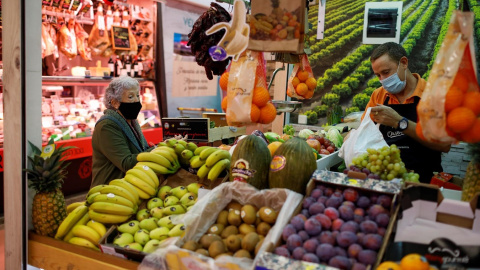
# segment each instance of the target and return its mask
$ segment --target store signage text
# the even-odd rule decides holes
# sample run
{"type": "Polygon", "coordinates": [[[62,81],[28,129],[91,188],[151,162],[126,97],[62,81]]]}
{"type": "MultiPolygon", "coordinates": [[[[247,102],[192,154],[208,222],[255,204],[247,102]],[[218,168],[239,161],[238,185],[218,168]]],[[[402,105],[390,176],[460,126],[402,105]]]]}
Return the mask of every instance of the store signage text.
{"type": "Polygon", "coordinates": [[[217,80],[208,80],[205,74],[205,71],[203,67],[196,64],[196,62],[180,61],[174,61],[173,67],[172,94],[173,97],[181,97],[204,96],[215,96],[217,89],[217,80]]]}

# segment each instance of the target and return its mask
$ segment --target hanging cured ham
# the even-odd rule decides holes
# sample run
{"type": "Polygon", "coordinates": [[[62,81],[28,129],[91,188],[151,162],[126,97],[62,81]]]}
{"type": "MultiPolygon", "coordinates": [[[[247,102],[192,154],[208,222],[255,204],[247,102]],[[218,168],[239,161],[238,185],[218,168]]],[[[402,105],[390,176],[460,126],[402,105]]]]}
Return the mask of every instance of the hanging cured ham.
{"type": "Polygon", "coordinates": [[[105,32],[105,20],[103,14],[103,9],[99,8],[95,17],[95,22],[89,37],[88,38],[88,44],[92,52],[92,55],[98,56],[99,55],[104,55],[105,57],[105,52],[111,45],[110,39],[109,39],[107,30],[105,32]]]}
{"type": "Polygon", "coordinates": [[[42,58],[47,57],[45,56],[51,55],[53,54],[55,49],[55,45],[53,40],[49,32],[50,23],[46,22],[43,22],[42,25],[42,36],[41,34],[42,42],[42,58]]]}
{"type": "Polygon", "coordinates": [[[59,50],[69,58],[74,58],[77,54],[77,46],[74,25],[75,27],[75,21],[74,19],[70,19],[67,25],[63,25],[58,32],[58,44],[59,50]]]}
{"type": "Polygon", "coordinates": [[[88,39],[89,35],[78,22],[75,25],[75,30],[76,40],[78,52],[83,59],[86,60],[91,61],[91,50],[88,45],[88,39]]]}

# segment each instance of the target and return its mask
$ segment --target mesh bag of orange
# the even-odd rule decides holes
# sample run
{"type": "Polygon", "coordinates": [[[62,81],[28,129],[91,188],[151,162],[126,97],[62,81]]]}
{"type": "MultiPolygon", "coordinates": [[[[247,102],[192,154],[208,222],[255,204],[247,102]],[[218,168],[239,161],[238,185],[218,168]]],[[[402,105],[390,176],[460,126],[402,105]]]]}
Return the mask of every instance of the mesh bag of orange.
{"type": "Polygon", "coordinates": [[[477,80],[477,76],[473,38],[473,27],[474,15],[470,12],[455,11],[452,16],[448,30],[431,71],[427,84],[417,109],[419,120],[417,124],[417,134],[420,138],[430,141],[446,143],[454,143],[460,141],[471,143],[480,142],[480,90],[477,80]]]}
{"type": "Polygon", "coordinates": [[[226,113],[226,119],[229,126],[243,126],[254,123],[267,124],[272,123],[276,116],[276,108],[271,102],[269,91],[267,90],[266,73],[266,66],[264,56],[262,52],[251,51],[247,50],[237,61],[232,62],[228,76],[227,95],[222,101],[222,108],[226,113]]]}
{"type": "Polygon", "coordinates": [[[287,91],[287,95],[299,99],[308,99],[312,98],[317,84],[316,80],[313,75],[313,72],[309,63],[307,55],[303,54],[300,58],[301,62],[294,65],[294,68],[288,81],[287,91]]]}

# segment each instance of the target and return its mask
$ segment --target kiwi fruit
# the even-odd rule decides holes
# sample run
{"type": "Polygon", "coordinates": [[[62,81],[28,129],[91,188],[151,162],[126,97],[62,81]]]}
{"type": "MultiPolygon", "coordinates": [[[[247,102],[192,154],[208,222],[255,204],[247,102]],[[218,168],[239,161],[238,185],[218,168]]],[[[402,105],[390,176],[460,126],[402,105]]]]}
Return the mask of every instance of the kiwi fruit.
{"type": "Polygon", "coordinates": [[[226,210],[230,211],[229,212],[233,210],[231,209],[241,211],[242,205],[239,203],[235,201],[232,201],[228,204],[227,205],[226,210]]]}
{"type": "Polygon", "coordinates": [[[235,252],[233,256],[239,258],[249,258],[251,259],[252,257],[249,251],[242,249],[241,249],[236,252],[235,252]]]}
{"type": "Polygon", "coordinates": [[[189,251],[194,251],[198,249],[199,249],[199,244],[196,242],[192,240],[190,240],[186,242],[182,247],[184,249],[191,250],[189,251]]]}
{"type": "Polygon", "coordinates": [[[240,216],[240,211],[238,210],[232,210],[230,211],[229,211],[227,219],[229,224],[235,226],[239,226],[242,222],[242,220],[240,216]]]}
{"type": "Polygon", "coordinates": [[[203,249],[197,249],[195,252],[208,257],[209,255],[208,251],[207,250],[202,248],[203,249]]]}
{"type": "Polygon", "coordinates": [[[263,243],[264,239],[261,239],[257,244],[255,248],[255,253],[253,254],[257,255],[259,250],[263,243]]]}
{"type": "Polygon", "coordinates": [[[238,234],[238,228],[235,226],[231,225],[223,229],[222,234],[221,232],[221,237],[223,238],[227,238],[231,235],[235,235],[238,234]]]}
{"type": "Polygon", "coordinates": [[[260,235],[266,236],[270,230],[271,229],[271,225],[265,222],[261,222],[257,227],[256,232],[260,235]]]}
{"type": "Polygon", "coordinates": [[[209,229],[207,233],[210,234],[212,234],[221,235],[222,231],[223,231],[225,226],[222,224],[215,224],[213,225],[212,225],[209,229]]]}
{"type": "Polygon", "coordinates": [[[212,242],[216,241],[220,241],[222,240],[220,237],[220,236],[213,234],[205,234],[207,235],[203,235],[200,239],[200,243],[201,247],[208,250],[208,249],[212,242]]]}
{"type": "Polygon", "coordinates": [[[240,233],[240,234],[235,235],[241,239],[239,240],[243,240],[243,239],[245,235],[240,233]]]}
{"type": "Polygon", "coordinates": [[[241,247],[246,250],[250,252],[252,252],[254,251],[257,244],[260,240],[260,239],[257,233],[255,232],[250,232],[252,233],[248,233],[242,240],[241,247]]]}
{"type": "Polygon", "coordinates": [[[221,241],[216,241],[212,242],[209,248],[208,247],[208,251],[211,257],[214,258],[221,254],[223,254],[227,252],[226,248],[223,242],[223,241],[219,240],[221,241]]]}
{"type": "Polygon", "coordinates": [[[235,235],[230,235],[226,240],[226,245],[228,250],[232,252],[235,252],[241,248],[241,243],[242,239],[235,235]]]}
{"type": "Polygon", "coordinates": [[[228,211],[226,210],[222,210],[219,214],[216,221],[216,224],[221,224],[225,226],[229,225],[228,224],[227,215],[228,217],[228,211]]]}
{"type": "Polygon", "coordinates": [[[246,224],[247,223],[242,223],[238,228],[239,232],[242,234],[246,235],[251,232],[256,232],[256,228],[252,225],[246,224]]]}
{"type": "Polygon", "coordinates": [[[259,215],[261,220],[265,222],[270,224],[274,224],[277,218],[278,213],[276,211],[269,207],[262,207],[259,211],[259,215]]]}
{"type": "Polygon", "coordinates": [[[250,224],[254,224],[256,221],[256,216],[257,210],[254,206],[250,205],[244,205],[241,209],[241,217],[244,223],[250,224]]]}

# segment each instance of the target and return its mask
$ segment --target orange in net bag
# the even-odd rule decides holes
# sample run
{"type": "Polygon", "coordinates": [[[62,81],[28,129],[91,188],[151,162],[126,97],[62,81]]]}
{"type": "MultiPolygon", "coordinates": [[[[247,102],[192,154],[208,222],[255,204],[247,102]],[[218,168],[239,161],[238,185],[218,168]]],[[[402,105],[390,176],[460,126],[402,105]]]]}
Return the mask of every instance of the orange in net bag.
{"type": "Polygon", "coordinates": [[[244,126],[253,123],[269,124],[276,118],[276,111],[275,107],[271,102],[269,91],[267,90],[266,71],[266,67],[263,52],[247,51],[236,61],[232,62],[230,69],[228,80],[227,95],[222,102],[222,108],[226,113],[226,117],[227,123],[231,126],[244,126]]]}
{"type": "Polygon", "coordinates": [[[301,62],[294,65],[294,68],[292,72],[288,81],[287,91],[287,95],[299,99],[309,99],[313,97],[314,93],[317,83],[310,65],[306,54],[301,55],[301,62]]]}
{"type": "Polygon", "coordinates": [[[419,137],[428,141],[447,143],[455,143],[459,141],[464,141],[470,143],[480,142],[480,89],[478,85],[473,38],[473,13],[456,11],[452,15],[449,27],[432,69],[420,102],[417,108],[418,120],[416,131],[419,137]]]}

